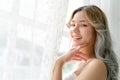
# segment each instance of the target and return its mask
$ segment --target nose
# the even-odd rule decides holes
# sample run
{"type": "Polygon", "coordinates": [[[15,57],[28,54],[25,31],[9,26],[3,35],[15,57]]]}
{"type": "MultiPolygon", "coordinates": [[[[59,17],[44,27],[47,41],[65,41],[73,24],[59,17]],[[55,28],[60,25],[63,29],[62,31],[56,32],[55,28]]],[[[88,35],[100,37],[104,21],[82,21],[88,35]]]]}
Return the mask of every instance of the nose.
{"type": "Polygon", "coordinates": [[[80,32],[79,27],[77,25],[71,30],[76,33],[80,32]]]}

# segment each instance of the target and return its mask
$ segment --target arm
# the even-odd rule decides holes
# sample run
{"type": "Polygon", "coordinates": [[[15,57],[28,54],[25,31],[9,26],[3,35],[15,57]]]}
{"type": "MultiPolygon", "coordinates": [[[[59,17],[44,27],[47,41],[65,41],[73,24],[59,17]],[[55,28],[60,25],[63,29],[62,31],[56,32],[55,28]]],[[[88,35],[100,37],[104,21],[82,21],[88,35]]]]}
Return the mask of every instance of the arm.
{"type": "Polygon", "coordinates": [[[62,80],[62,68],[63,64],[62,60],[58,59],[58,61],[57,59],[54,66],[53,73],[52,80],[62,80]]]}
{"type": "MultiPolygon", "coordinates": [[[[79,55],[78,54],[80,55],[81,54],[79,50],[80,50],[80,47],[75,47],[77,48],[73,48],[71,49],[66,53],[58,58],[56,61],[53,69],[52,80],[62,80],[62,68],[64,64],[65,63],[69,61],[73,58],[74,55],[79,55]]],[[[81,60],[85,60],[85,55],[83,58],[78,56],[79,57],[76,56],[78,61],[78,59],[81,60]]]]}

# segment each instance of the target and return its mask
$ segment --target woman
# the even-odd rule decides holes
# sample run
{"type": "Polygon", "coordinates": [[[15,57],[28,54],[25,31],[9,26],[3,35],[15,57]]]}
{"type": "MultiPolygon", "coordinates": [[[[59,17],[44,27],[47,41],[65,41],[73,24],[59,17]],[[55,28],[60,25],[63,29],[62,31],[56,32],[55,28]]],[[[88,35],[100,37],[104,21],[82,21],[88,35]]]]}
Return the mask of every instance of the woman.
{"type": "Polygon", "coordinates": [[[112,48],[111,41],[110,33],[109,32],[108,25],[106,17],[104,13],[101,9],[94,5],[87,5],[89,6],[84,6],[79,8],[74,11],[67,25],[69,28],[69,32],[72,39],[72,49],[71,49],[63,55],[59,57],[56,61],[54,66],[52,80],[62,80],[62,68],[65,63],[69,61],[74,60],[81,62],[80,64],[79,62],[79,67],[71,74],[64,80],[118,80],[117,75],[118,77],[118,63],[114,52],[112,48]]]}

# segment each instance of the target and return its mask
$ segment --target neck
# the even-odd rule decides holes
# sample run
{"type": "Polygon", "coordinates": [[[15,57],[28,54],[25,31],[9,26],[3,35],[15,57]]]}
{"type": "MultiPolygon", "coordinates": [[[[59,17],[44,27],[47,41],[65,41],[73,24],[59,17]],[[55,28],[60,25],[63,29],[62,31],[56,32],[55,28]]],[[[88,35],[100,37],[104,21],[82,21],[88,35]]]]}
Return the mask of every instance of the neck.
{"type": "Polygon", "coordinates": [[[85,47],[80,50],[80,51],[85,54],[87,55],[88,59],[93,58],[95,58],[95,54],[94,49],[93,47],[85,47]]]}

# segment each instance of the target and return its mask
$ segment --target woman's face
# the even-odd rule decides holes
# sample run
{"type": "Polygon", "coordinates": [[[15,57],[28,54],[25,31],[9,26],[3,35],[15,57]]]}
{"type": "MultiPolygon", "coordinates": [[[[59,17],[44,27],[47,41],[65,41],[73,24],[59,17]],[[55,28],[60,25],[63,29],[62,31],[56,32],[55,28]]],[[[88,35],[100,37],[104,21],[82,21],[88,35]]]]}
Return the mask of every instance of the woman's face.
{"type": "Polygon", "coordinates": [[[88,45],[92,47],[94,46],[95,42],[95,32],[93,27],[89,24],[83,11],[80,11],[76,13],[71,21],[71,25],[70,30],[69,32],[72,39],[72,45],[73,47],[77,46],[81,46],[85,45],[89,46],[88,45]]]}

